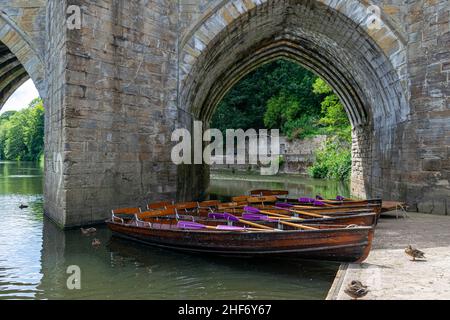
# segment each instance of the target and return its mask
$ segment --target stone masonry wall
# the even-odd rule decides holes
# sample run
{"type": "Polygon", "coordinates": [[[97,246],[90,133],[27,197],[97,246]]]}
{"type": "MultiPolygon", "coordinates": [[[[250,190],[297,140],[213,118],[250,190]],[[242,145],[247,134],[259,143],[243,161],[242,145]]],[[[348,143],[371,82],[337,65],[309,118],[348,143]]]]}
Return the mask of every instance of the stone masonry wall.
{"type": "Polygon", "coordinates": [[[61,226],[66,225],[67,219],[66,210],[67,206],[65,186],[65,178],[64,143],[66,139],[65,122],[65,106],[67,99],[65,89],[65,65],[67,64],[66,47],[66,35],[65,28],[60,26],[65,26],[65,14],[66,2],[58,0],[48,0],[47,5],[48,19],[46,43],[46,58],[45,77],[48,83],[47,92],[47,99],[45,99],[45,167],[44,190],[44,210],[47,216],[61,226]]]}
{"type": "MultiPolygon", "coordinates": [[[[308,175],[307,169],[314,163],[315,155],[314,157],[315,152],[323,147],[327,137],[323,135],[319,135],[314,137],[290,140],[283,136],[279,137],[280,143],[280,154],[283,160],[279,169],[279,173],[285,174],[308,175]]],[[[261,166],[257,164],[226,164],[226,157],[222,157],[222,162],[225,164],[213,164],[211,167],[211,171],[228,171],[249,172],[257,174],[260,173],[261,166]]],[[[249,150],[249,139],[246,143],[245,153],[248,158],[249,150]]],[[[220,160],[213,156],[213,160],[217,161],[220,160]]],[[[268,146],[266,150],[270,150],[270,146],[268,146]]]]}
{"type": "Polygon", "coordinates": [[[191,199],[201,197],[208,182],[209,170],[206,166],[174,166],[170,160],[170,135],[175,127],[190,127],[194,118],[208,120],[221,96],[245,73],[270,58],[287,57],[305,64],[329,80],[342,98],[354,124],[353,191],[356,195],[407,201],[412,209],[431,213],[446,214],[450,213],[450,94],[450,29],[448,0],[373,0],[382,10],[382,28],[377,31],[364,29],[369,1],[298,0],[148,0],[125,1],[119,0],[0,0],[0,40],[17,57],[44,97],[46,106],[46,153],[45,212],[62,226],[74,226],[101,221],[107,217],[111,208],[141,204],[158,199],[191,199]],[[81,6],[83,14],[82,29],[70,31],[65,28],[66,9],[71,3],[81,6]]]}
{"type": "MultiPolygon", "coordinates": [[[[58,158],[48,159],[49,165],[62,166],[63,177],[47,176],[46,192],[47,198],[61,191],[64,199],[61,209],[47,201],[46,211],[50,216],[54,212],[65,219],[55,219],[66,227],[101,221],[108,216],[112,208],[144,205],[150,201],[175,198],[176,190],[177,168],[170,162],[170,135],[173,130],[177,115],[175,103],[176,95],[169,89],[176,88],[176,28],[174,1],[161,1],[155,2],[111,0],[98,2],[85,0],[75,2],[83,7],[83,22],[81,30],[67,31],[64,41],[63,76],[58,79],[64,89],[63,100],[54,101],[54,106],[61,111],[59,119],[62,127],[62,143],[58,144],[58,158]]],[[[60,128],[55,126],[48,135],[54,138],[60,128]]],[[[60,34],[55,29],[50,35],[56,37],[60,34]]]]}

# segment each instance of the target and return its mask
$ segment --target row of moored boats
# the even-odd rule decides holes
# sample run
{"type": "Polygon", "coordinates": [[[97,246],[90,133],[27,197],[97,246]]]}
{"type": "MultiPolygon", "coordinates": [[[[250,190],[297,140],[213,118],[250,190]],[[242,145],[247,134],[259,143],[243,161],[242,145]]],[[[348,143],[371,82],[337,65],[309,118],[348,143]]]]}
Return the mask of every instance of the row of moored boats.
{"type": "Polygon", "coordinates": [[[381,199],[365,200],[347,199],[339,196],[334,199],[324,199],[319,196],[312,198],[291,198],[286,190],[252,190],[249,196],[234,197],[231,202],[226,203],[214,200],[201,202],[187,202],[183,203],[163,202],[151,203],[145,208],[125,208],[113,210],[111,218],[106,223],[116,236],[161,247],[198,253],[234,256],[272,256],[293,257],[344,262],[361,262],[366,259],[370,251],[375,228],[382,211],[382,203],[381,199]]]}

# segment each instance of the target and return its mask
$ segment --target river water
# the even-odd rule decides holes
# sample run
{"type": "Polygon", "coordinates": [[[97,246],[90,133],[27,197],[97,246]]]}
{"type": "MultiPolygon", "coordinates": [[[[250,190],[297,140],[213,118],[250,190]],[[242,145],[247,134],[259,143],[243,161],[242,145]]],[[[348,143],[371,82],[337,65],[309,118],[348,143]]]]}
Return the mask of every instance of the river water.
{"type": "MultiPolygon", "coordinates": [[[[96,236],[101,242],[101,247],[95,248],[91,245],[92,237],[83,236],[79,230],[61,231],[43,215],[43,170],[34,163],[0,162],[0,213],[1,217],[0,238],[0,299],[289,299],[324,299],[337,271],[338,265],[333,263],[278,260],[263,260],[207,257],[178,253],[146,246],[114,238],[105,227],[100,227],[96,236]],[[70,276],[67,272],[69,266],[77,266],[81,272],[81,290],[70,290],[67,285],[70,276]],[[18,209],[21,204],[29,205],[24,209],[18,209]]],[[[295,195],[312,195],[319,193],[329,197],[339,194],[348,196],[348,187],[333,183],[294,177],[264,177],[245,175],[212,174],[211,193],[221,198],[243,194],[254,188],[265,188],[288,189],[295,195]]]]}

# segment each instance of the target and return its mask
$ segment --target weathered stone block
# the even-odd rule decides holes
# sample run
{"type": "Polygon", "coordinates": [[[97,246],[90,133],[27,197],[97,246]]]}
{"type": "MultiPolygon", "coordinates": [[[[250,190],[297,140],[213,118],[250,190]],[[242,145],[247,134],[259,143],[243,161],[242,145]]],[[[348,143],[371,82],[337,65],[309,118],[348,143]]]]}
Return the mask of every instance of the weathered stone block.
{"type": "Polygon", "coordinates": [[[439,159],[423,159],[422,162],[422,170],[427,171],[440,171],[442,167],[441,160],[439,159]]]}

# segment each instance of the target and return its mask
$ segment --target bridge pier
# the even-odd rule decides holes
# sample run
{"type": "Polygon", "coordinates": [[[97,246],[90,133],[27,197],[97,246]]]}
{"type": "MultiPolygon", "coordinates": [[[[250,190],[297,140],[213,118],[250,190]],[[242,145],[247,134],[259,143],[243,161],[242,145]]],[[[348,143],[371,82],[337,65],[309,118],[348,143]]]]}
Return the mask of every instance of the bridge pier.
{"type": "Polygon", "coordinates": [[[82,30],[60,30],[66,18],[65,9],[71,1],[49,0],[48,5],[50,29],[48,35],[50,69],[47,75],[49,86],[48,110],[46,116],[46,148],[45,213],[62,226],[69,227],[105,221],[113,208],[145,205],[148,201],[175,199],[177,190],[177,168],[170,160],[170,138],[177,122],[176,93],[176,21],[169,16],[175,12],[172,2],[162,3],[150,13],[143,2],[107,1],[100,3],[89,1],[77,1],[84,9],[82,30]],[[142,15],[145,11],[150,15],[145,21],[142,15]],[[128,17],[140,17],[143,19],[132,19],[128,17]]]}

